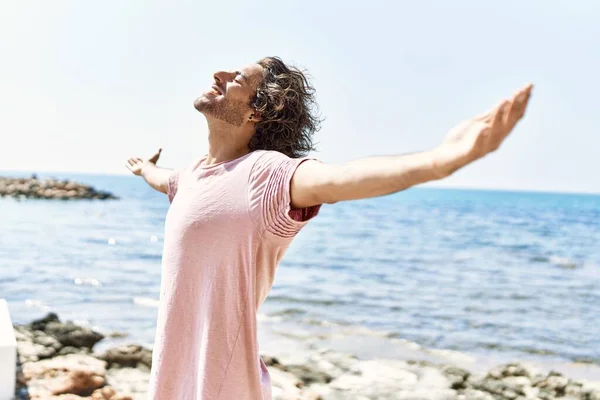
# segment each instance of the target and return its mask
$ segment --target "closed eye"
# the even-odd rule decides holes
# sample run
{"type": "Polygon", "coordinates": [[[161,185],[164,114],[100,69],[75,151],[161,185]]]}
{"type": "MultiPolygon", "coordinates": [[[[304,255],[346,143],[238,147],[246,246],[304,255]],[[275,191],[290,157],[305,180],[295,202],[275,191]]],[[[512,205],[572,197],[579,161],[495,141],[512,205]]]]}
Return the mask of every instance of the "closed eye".
{"type": "Polygon", "coordinates": [[[246,80],[247,80],[246,76],[240,71],[236,71],[236,76],[234,79],[235,81],[241,85],[245,79],[246,80]]]}

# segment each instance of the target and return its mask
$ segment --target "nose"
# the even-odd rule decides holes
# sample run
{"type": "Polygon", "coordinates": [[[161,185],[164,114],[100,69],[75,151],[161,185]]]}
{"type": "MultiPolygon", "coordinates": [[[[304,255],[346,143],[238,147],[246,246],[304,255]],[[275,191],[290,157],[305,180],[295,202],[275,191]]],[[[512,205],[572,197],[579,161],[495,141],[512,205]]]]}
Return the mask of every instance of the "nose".
{"type": "Polygon", "coordinates": [[[226,71],[218,71],[214,73],[214,78],[215,82],[220,83],[230,82],[234,80],[236,75],[234,72],[226,71]]]}

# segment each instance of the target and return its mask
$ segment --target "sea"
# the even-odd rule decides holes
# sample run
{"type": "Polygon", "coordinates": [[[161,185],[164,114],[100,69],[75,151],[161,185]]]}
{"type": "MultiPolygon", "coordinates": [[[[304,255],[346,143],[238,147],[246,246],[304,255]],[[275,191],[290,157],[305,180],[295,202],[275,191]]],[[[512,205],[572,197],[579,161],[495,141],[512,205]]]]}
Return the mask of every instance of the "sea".
{"type": "MultiPolygon", "coordinates": [[[[298,234],[277,270],[273,289],[259,312],[260,326],[271,334],[262,336],[261,345],[278,336],[305,342],[319,338],[326,343],[345,343],[344,351],[357,352],[370,348],[369,356],[394,356],[390,343],[409,343],[413,348],[434,349],[486,359],[529,360],[600,366],[600,195],[446,189],[426,188],[414,188],[384,197],[323,206],[318,216],[298,234]]],[[[169,206],[166,196],[149,188],[142,179],[132,176],[64,174],[39,174],[39,178],[73,179],[116,194],[121,199],[109,201],[54,201],[0,198],[0,298],[7,299],[13,323],[25,323],[55,311],[61,319],[88,325],[109,335],[118,332],[125,339],[106,339],[153,345],[160,281],[165,216],[169,206]]],[[[28,174],[4,173],[9,176],[24,176],[28,174]]]]}

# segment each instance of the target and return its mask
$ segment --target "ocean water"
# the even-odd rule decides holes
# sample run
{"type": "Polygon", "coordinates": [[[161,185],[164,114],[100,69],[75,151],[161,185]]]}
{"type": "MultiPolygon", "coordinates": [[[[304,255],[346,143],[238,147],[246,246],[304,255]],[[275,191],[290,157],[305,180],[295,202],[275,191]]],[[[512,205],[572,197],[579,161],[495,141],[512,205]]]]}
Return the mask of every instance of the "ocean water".
{"type": "MultiPolygon", "coordinates": [[[[324,206],[319,215],[296,238],[277,271],[274,287],[261,310],[261,319],[294,331],[310,332],[368,330],[387,337],[405,339],[429,348],[446,349],[481,355],[588,362],[600,365],[600,195],[501,192],[416,188],[390,196],[324,206]]],[[[81,201],[73,202],[0,199],[0,297],[7,298],[13,321],[25,323],[52,310],[62,318],[89,324],[105,332],[120,331],[129,335],[125,342],[153,343],[159,288],[164,219],[169,204],[165,196],[152,190],[134,176],[55,175],[59,178],[71,178],[120,195],[117,201],[81,201]]]]}

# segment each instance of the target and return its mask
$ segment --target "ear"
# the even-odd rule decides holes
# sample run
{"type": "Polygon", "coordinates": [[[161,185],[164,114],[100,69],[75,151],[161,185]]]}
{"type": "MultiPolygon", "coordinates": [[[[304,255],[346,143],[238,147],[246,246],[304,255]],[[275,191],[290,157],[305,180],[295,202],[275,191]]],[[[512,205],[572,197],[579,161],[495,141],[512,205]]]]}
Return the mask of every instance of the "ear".
{"type": "Polygon", "coordinates": [[[261,113],[257,112],[254,112],[250,114],[248,120],[250,122],[260,122],[261,120],[261,113]]]}

